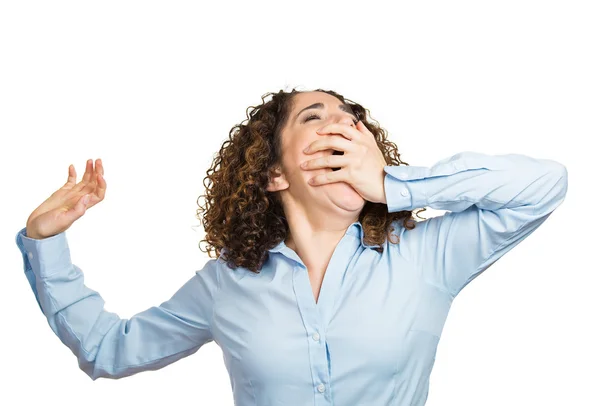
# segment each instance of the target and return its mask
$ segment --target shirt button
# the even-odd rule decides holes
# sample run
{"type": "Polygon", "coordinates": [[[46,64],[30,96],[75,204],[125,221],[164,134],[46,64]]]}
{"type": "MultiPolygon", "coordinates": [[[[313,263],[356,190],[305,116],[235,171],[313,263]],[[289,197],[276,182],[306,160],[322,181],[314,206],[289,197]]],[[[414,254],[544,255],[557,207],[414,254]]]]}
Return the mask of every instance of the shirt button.
{"type": "Polygon", "coordinates": [[[408,175],[407,173],[403,172],[399,174],[399,178],[402,179],[407,179],[408,175]]]}
{"type": "Polygon", "coordinates": [[[401,190],[401,195],[404,196],[408,196],[409,192],[408,193],[408,189],[405,188],[401,190]]]}
{"type": "Polygon", "coordinates": [[[323,384],[319,384],[317,388],[320,393],[323,393],[325,390],[325,386],[323,384]]]}
{"type": "Polygon", "coordinates": [[[314,333],[312,336],[312,337],[315,341],[319,341],[320,337],[319,333],[314,333]]]}
{"type": "Polygon", "coordinates": [[[28,257],[30,260],[33,259],[33,253],[32,252],[28,252],[28,257]]]}

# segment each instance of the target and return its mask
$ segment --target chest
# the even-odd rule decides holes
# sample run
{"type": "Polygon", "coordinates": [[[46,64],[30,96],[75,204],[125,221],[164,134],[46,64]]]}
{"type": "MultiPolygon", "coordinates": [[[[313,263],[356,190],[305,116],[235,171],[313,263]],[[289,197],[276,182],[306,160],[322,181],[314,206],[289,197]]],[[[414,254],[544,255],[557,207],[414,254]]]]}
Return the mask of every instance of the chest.
{"type": "MultiPolygon", "coordinates": [[[[410,271],[379,269],[357,269],[351,274],[341,274],[329,279],[323,274],[290,269],[283,273],[280,268],[275,272],[268,272],[235,280],[223,276],[221,290],[216,302],[213,324],[214,339],[223,351],[225,363],[233,377],[254,376],[254,386],[259,382],[285,386],[286,382],[305,382],[308,387],[313,383],[313,374],[326,373],[331,378],[358,370],[376,373],[389,378],[401,376],[408,366],[425,371],[432,366],[438,342],[451,302],[447,295],[436,288],[424,283],[410,271]]],[[[327,272],[341,272],[335,268],[330,268],[327,272]]]]}

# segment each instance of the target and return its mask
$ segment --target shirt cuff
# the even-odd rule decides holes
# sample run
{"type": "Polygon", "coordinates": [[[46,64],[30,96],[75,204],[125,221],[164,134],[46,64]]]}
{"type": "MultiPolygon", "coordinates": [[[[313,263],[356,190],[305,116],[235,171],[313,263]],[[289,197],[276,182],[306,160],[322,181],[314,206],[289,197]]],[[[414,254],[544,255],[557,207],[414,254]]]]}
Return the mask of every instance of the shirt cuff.
{"type": "Polygon", "coordinates": [[[68,269],[71,262],[70,252],[65,231],[50,237],[41,239],[34,239],[26,236],[26,227],[17,232],[16,242],[23,255],[24,261],[26,261],[26,269],[31,269],[39,278],[46,278],[63,270],[68,269]]]}
{"type": "Polygon", "coordinates": [[[429,168],[424,166],[390,165],[383,167],[386,174],[384,178],[384,187],[388,210],[388,212],[411,211],[416,208],[424,207],[426,204],[426,196],[419,192],[419,188],[417,183],[411,181],[423,179],[427,177],[429,172],[429,168]]]}

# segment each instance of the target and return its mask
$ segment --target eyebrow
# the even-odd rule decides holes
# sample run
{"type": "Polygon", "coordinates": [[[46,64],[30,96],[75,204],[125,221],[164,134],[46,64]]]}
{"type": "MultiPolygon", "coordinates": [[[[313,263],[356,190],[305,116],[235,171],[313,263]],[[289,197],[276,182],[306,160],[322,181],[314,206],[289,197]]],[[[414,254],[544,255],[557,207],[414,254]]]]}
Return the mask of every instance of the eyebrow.
{"type": "MultiPolygon", "coordinates": [[[[322,109],[325,107],[323,103],[318,102],[308,106],[304,108],[298,112],[295,119],[297,119],[300,115],[303,112],[310,109],[316,109],[314,108],[322,109]]],[[[351,105],[345,104],[341,104],[337,107],[341,110],[351,114],[356,118],[357,118],[350,106],[351,105]]]]}

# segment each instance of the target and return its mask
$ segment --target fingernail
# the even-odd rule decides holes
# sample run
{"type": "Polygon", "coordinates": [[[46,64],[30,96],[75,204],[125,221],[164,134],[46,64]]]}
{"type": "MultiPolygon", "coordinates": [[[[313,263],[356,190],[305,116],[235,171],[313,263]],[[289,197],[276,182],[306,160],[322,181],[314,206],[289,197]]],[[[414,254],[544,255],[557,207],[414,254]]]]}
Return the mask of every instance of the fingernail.
{"type": "Polygon", "coordinates": [[[89,200],[89,195],[86,195],[83,199],[83,204],[86,205],[88,204],[89,200]]]}

